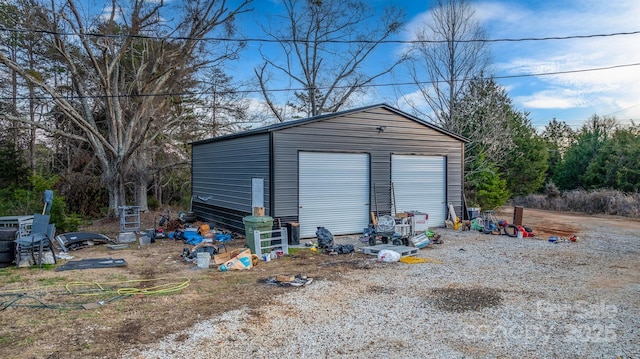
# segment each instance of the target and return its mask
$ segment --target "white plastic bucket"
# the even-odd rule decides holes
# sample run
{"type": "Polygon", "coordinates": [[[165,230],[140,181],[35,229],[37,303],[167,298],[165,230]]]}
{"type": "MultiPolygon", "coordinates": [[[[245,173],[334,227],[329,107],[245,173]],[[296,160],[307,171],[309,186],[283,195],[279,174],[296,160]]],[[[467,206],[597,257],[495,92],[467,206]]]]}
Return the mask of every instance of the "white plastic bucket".
{"type": "Polygon", "coordinates": [[[139,242],[140,246],[150,245],[149,244],[151,243],[151,239],[150,237],[145,235],[146,236],[140,236],[139,238],[139,242]]]}
{"type": "Polygon", "coordinates": [[[211,256],[208,252],[198,252],[197,255],[197,264],[198,268],[209,268],[210,264],[211,256]]]}

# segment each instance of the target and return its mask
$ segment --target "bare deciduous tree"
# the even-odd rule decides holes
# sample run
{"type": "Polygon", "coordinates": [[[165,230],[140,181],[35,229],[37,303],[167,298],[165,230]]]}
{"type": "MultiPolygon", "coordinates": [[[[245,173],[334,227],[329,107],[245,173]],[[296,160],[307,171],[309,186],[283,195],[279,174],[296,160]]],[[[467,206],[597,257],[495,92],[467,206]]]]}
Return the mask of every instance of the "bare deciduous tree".
{"type": "Polygon", "coordinates": [[[408,61],[411,75],[423,98],[430,107],[432,112],[421,110],[414,103],[414,108],[419,114],[428,118],[434,123],[453,132],[460,133],[463,125],[464,119],[459,116],[456,106],[469,80],[481,73],[486,68],[488,61],[488,50],[484,41],[486,37],[484,30],[474,18],[475,12],[466,0],[438,0],[435,7],[431,12],[431,18],[429,22],[423,24],[415,33],[416,43],[411,49],[412,61],[408,61]]]}
{"type": "Polygon", "coordinates": [[[280,122],[287,120],[285,112],[287,106],[296,113],[312,116],[340,110],[357,91],[361,91],[363,86],[388,73],[405,58],[401,58],[375,74],[367,74],[363,69],[364,64],[381,42],[387,39],[401,28],[404,13],[394,8],[387,8],[377,21],[375,19],[375,11],[367,7],[364,2],[357,0],[325,0],[321,1],[299,0],[282,0],[286,13],[276,22],[264,27],[264,31],[279,44],[279,55],[273,55],[262,52],[264,64],[255,70],[263,95],[269,107],[280,122]],[[293,93],[294,98],[287,100],[287,105],[279,105],[269,88],[269,82],[281,75],[289,80],[292,86],[304,89],[293,93]]]}
{"type": "Polygon", "coordinates": [[[109,209],[113,213],[124,203],[124,180],[129,171],[137,171],[138,204],[146,210],[147,165],[143,156],[156,139],[178,123],[182,118],[169,116],[181,102],[181,95],[194,74],[213,61],[224,59],[229,53],[213,56],[211,46],[202,39],[216,29],[223,29],[228,36],[233,29],[233,20],[238,14],[248,11],[249,0],[239,1],[231,10],[225,1],[184,0],[173,10],[163,1],[130,0],[125,7],[115,0],[106,3],[108,12],[88,18],[77,0],[56,1],[20,0],[23,11],[34,13],[40,18],[24,31],[38,31],[43,45],[49,47],[49,58],[55,60],[70,76],[71,82],[64,90],[73,89],[73,96],[69,97],[62,89],[9,58],[0,53],[0,64],[15,72],[32,86],[51,96],[55,109],[80,131],[80,135],[45,126],[45,129],[89,144],[102,169],[102,177],[109,194],[109,209]],[[171,22],[163,19],[171,11],[171,22]]]}

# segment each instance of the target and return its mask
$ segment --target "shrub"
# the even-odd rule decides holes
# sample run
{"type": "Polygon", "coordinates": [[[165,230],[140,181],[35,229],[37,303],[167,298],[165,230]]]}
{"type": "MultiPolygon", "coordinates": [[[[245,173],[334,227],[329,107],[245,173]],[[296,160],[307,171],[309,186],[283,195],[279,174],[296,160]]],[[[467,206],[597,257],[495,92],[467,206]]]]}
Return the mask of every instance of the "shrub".
{"type": "Polygon", "coordinates": [[[545,195],[539,194],[534,194],[522,197],[517,197],[512,200],[512,204],[532,208],[558,211],[579,212],[591,214],[598,214],[615,215],[633,218],[640,218],[640,193],[628,193],[607,189],[601,189],[589,191],[580,189],[564,192],[559,196],[552,192],[545,195]]]}
{"type": "Polygon", "coordinates": [[[152,211],[156,211],[160,206],[160,202],[154,197],[148,197],[147,199],[147,203],[148,209],[152,211]]]}

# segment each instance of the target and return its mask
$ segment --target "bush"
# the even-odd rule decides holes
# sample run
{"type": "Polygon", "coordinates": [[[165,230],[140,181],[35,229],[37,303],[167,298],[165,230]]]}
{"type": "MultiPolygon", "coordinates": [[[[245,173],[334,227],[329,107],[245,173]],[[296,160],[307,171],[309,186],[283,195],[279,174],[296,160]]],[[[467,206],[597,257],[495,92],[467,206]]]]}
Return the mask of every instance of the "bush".
{"type": "Polygon", "coordinates": [[[57,223],[57,230],[61,232],[76,232],[81,225],[86,222],[77,214],[73,214],[64,217],[62,223],[57,223]]]}
{"type": "Polygon", "coordinates": [[[14,187],[0,190],[0,215],[30,215],[36,213],[42,213],[44,210],[44,205],[43,198],[45,189],[54,189],[54,194],[50,209],[50,222],[56,224],[56,231],[61,232],[67,232],[76,231],[82,222],[81,217],[77,214],[67,214],[67,207],[64,196],[59,195],[59,192],[55,190],[58,179],[57,177],[46,178],[42,176],[36,175],[29,178],[29,188],[24,189],[14,187]]]}
{"type": "Polygon", "coordinates": [[[149,210],[153,211],[157,211],[160,206],[160,202],[154,197],[148,197],[147,200],[147,205],[149,210]]]}
{"type": "Polygon", "coordinates": [[[565,192],[558,196],[551,192],[547,195],[537,194],[521,197],[517,197],[512,200],[512,204],[532,208],[558,211],[579,212],[591,214],[598,214],[615,215],[633,218],[640,218],[640,193],[625,193],[618,191],[607,189],[601,189],[590,191],[580,190],[571,191],[565,192]]]}

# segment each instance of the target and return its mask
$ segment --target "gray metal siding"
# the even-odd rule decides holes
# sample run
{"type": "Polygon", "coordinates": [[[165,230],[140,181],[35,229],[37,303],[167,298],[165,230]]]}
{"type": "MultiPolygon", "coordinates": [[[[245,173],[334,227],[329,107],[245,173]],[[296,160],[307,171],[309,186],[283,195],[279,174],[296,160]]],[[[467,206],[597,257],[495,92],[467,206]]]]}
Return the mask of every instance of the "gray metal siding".
{"type": "Polygon", "coordinates": [[[251,177],[259,177],[264,178],[265,192],[265,208],[268,213],[270,206],[270,192],[269,133],[221,141],[195,144],[192,148],[192,182],[193,208],[197,216],[203,219],[215,221],[219,224],[231,224],[231,228],[238,228],[238,217],[251,213],[251,177]],[[219,209],[225,209],[224,213],[219,209]]]}
{"type": "Polygon", "coordinates": [[[366,111],[351,113],[299,126],[287,128],[274,132],[274,177],[272,182],[274,199],[274,215],[283,218],[284,222],[297,219],[298,213],[297,183],[298,175],[298,151],[312,151],[369,153],[371,161],[371,210],[376,210],[374,201],[377,196],[379,213],[388,214],[391,210],[390,182],[391,178],[391,154],[412,154],[446,156],[447,166],[447,201],[453,203],[457,211],[461,211],[462,187],[462,160],[464,142],[437,131],[384,108],[373,108],[366,111]],[[386,126],[384,132],[378,133],[378,126],[386,126]],[[376,190],[374,194],[374,182],[376,190]]]}

